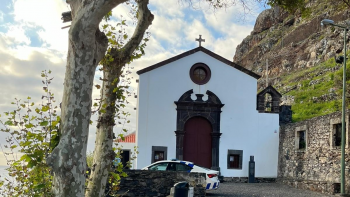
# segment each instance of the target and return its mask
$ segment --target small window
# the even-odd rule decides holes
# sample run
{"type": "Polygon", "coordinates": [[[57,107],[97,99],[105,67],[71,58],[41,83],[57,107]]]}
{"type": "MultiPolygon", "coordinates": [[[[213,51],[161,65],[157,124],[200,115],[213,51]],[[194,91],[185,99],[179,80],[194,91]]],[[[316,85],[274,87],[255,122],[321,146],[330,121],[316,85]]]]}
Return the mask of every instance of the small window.
{"type": "Polygon", "coordinates": [[[205,84],[210,80],[211,76],[211,71],[209,67],[206,64],[202,63],[197,63],[193,65],[190,70],[190,77],[192,81],[196,84],[201,85],[205,84]]]}
{"type": "Polygon", "coordinates": [[[167,147],[159,146],[152,146],[152,152],[151,159],[151,163],[157,162],[158,161],[167,160],[167,147]]]}
{"type": "Polygon", "coordinates": [[[342,123],[338,124],[335,124],[335,130],[333,139],[334,141],[334,146],[339,146],[340,148],[341,144],[342,130],[342,123]]]}
{"type": "Polygon", "coordinates": [[[164,163],[159,163],[152,166],[148,168],[149,170],[160,171],[166,171],[168,163],[166,162],[162,162],[164,163]]]}
{"type": "Polygon", "coordinates": [[[227,168],[230,169],[242,169],[243,152],[242,150],[228,150],[227,161],[227,168]]]}
{"type": "Polygon", "coordinates": [[[206,77],[206,71],[202,68],[200,67],[195,69],[193,74],[195,79],[199,81],[201,81],[205,79],[206,77]]]}
{"type": "Polygon", "coordinates": [[[295,150],[298,152],[305,152],[307,150],[308,146],[308,129],[307,125],[301,125],[303,126],[296,127],[295,132],[295,150]]]}
{"type": "Polygon", "coordinates": [[[190,166],[178,163],[176,165],[176,171],[191,171],[192,169],[190,166]]]}
{"type": "Polygon", "coordinates": [[[306,146],[305,133],[307,132],[303,131],[298,131],[298,139],[299,143],[298,145],[298,149],[302,150],[306,148],[306,146]]]}
{"type": "MultiPolygon", "coordinates": [[[[330,122],[330,133],[329,138],[330,148],[335,149],[339,149],[340,151],[342,144],[342,140],[346,141],[345,142],[345,148],[348,148],[349,146],[349,140],[348,122],[345,122],[344,125],[345,135],[343,140],[342,137],[342,129],[343,123],[342,125],[342,120],[339,116],[339,118],[331,119],[330,122]]],[[[346,121],[350,119],[349,118],[347,114],[346,121]]]]}
{"type": "Polygon", "coordinates": [[[239,168],[239,155],[237,154],[231,154],[229,157],[230,168],[239,168]]]}
{"type": "Polygon", "coordinates": [[[164,160],[164,151],[155,151],[154,154],[154,162],[155,162],[159,161],[164,160]]]}

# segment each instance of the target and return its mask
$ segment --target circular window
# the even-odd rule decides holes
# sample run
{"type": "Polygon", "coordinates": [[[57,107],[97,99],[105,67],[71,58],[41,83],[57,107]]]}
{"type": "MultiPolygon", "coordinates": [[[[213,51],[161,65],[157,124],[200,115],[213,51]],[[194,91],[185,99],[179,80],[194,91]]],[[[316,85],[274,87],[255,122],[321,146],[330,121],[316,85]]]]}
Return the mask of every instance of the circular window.
{"type": "Polygon", "coordinates": [[[190,77],[193,82],[199,85],[201,85],[205,84],[210,80],[211,74],[210,68],[206,65],[202,63],[197,63],[193,65],[190,70],[190,77]]]}

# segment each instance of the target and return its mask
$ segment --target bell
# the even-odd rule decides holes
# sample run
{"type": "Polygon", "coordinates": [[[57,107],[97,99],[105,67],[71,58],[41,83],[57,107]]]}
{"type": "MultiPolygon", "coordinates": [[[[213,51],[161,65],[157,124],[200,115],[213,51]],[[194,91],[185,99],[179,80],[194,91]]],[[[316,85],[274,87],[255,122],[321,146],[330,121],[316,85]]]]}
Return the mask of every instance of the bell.
{"type": "Polygon", "coordinates": [[[342,64],[344,60],[344,56],[338,56],[336,59],[336,63],[341,64],[342,64]]]}

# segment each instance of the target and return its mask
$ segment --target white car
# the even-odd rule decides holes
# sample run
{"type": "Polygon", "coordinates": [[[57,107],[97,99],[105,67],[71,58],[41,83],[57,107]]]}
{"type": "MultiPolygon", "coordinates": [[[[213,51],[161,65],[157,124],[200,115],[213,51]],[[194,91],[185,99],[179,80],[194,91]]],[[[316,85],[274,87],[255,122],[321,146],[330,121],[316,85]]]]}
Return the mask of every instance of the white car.
{"type": "Polygon", "coordinates": [[[142,170],[146,170],[167,171],[180,171],[195,172],[206,173],[206,190],[218,189],[220,181],[218,180],[219,171],[212,170],[196,165],[195,166],[192,162],[175,160],[162,160],[164,161],[159,161],[152,164],[141,169],[142,170]]]}

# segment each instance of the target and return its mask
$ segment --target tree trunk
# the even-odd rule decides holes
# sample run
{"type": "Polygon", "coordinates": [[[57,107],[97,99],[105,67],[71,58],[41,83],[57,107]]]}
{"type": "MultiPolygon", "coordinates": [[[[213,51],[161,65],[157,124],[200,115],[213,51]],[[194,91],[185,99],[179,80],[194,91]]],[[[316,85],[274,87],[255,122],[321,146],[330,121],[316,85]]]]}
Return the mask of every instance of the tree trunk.
{"type": "Polygon", "coordinates": [[[103,57],[108,45],[108,41],[105,35],[99,31],[98,25],[104,16],[115,7],[119,4],[127,0],[98,0],[92,1],[66,0],[71,5],[72,15],[72,22],[69,33],[69,45],[63,95],[61,110],[60,141],[58,145],[48,157],[46,162],[52,167],[53,177],[53,192],[55,196],[70,197],[77,197],[84,196],[85,190],[86,152],[89,131],[89,123],[91,115],[91,99],[93,82],[96,66],[103,57]]]}
{"type": "Polygon", "coordinates": [[[105,192],[107,181],[108,176],[111,169],[112,161],[115,157],[115,153],[112,148],[113,148],[113,128],[115,124],[114,120],[115,112],[115,104],[117,100],[117,95],[112,91],[117,87],[121,73],[121,66],[108,71],[108,68],[104,68],[104,77],[101,92],[101,106],[107,106],[104,113],[99,112],[99,116],[98,120],[95,147],[93,158],[93,165],[91,169],[90,179],[88,185],[85,197],[94,197],[103,196],[105,192]],[[114,80],[118,78],[115,82],[114,80]]]}
{"type": "Polygon", "coordinates": [[[103,66],[104,76],[101,92],[101,99],[102,101],[101,106],[107,106],[105,113],[100,113],[98,121],[95,146],[94,154],[93,165],[86,193],[86,197],[92,197],[103,196],[106,186],[108,176],[111,169],[112,161],[115,157],[115,154],[112,149],[113,147],[113,133],[115,110],[115,105],[117,98],[113,90],[117,87],[121,73],[122,68],[129,62],[130,62],[136,49],[140,44],[147,29],[151,24],[154,18],[147,6],[150,0],[137,0],[138,8],[138,23],[133,35],[130,40],[126,43],[124,47],[120,49],[112,48],[109,54],[114,58],[113,62],[109,62],[103,66]],[[113,83],[113,82],[118,77],[118,81],[113,83]]]}

